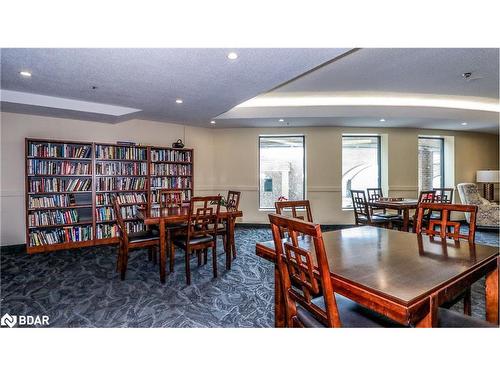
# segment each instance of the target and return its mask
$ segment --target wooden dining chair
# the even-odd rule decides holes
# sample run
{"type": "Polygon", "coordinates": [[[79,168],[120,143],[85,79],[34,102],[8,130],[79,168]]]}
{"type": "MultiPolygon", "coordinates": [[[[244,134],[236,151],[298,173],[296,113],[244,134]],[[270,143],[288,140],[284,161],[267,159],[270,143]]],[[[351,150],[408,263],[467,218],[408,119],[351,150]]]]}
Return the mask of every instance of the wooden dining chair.
{"type": "Polygon", "coordinates": [[[163,189],[159,191],[159,195],[158,197],[160,208],[166,208],[181,207],[182,205],[182,191],[178,190],[175,190],[163,189]]]}
{"type": "MultiPolygon", "coordinates": [[[[331,271],[321,231],[320,225],[271,213],[269,216],[275,248],[277,253],[276,261],[281,288],[281,293],[284,299],[285,321],[287,327],[301,327],[314,328],[335,327],[368,328],[399,327],[403,326],[380,314],[347,298],[335,293],[335,286],[331,278],[331,271]],[[285,228],[290,235],[284,242],[281,237],[281,233],[285,228]],[[322,296],[314,298],[318,291],[323,291],[322,296]]],[[[472,327],[476,328],[493,327],[493,325],[485,321],[473,318],[448,309],[438,308],[438,327],[472,327]]]]}
{"type": "Polygon", "coordinates": [[[190,286],[191,280],[190,262],[192,253],[196,253],[198,258],[198,266],[201,266],[201,256],[204,255],[204,264],[207,264],[208,248],[212,248],[213,276],[217,278],[217,260],[216,247],[217,225],[219,222],[219,217],[221,200],[221,196],[208,196],[204,197],[191,197],[186,234],[175,237],[171,246],[170,256],[175,257],[175,246],[182,248],[185,252],[186,283],[190,286]]]}
{"type": "MultiPolygon", "coordinates": [[[[418,202],[418,206],[419,205],[423,203],[433,203],[436,192],[433,190],[423,190],[419,192],[418,202]]],[[[413,216],[409,218],[409,223],[412,227],[412,232],[415,233],[416,231],[416,226],[418,211],[418,207],[413,216]]],[[[424,222],[428,222],[433,212],[429,210],[425,210],[423,216],[423,220],[424,222]]]]}
{"type": "Polygon", "coordinates": [[[285,302],[286,326],[291,327],[371,327],[398,326],[394,322],[342,296],[335,294],[330,274],[330,270],[322,236],[320,225],[276,214],[269,215],[275,247],[278,255],[276,261],[279,272],[283,295],[285,302]],[[288,239],[283,242],[281,234],[285,229],[289,234],[288,239]],[[324,291],[321,296],[314,298],[320,291],[324,291]],[[310,248],[314,248],[314,255],[311,252],[310,248]],[[305,248],[304,244],[308,244],[308,249],[305,248]]]}
{"type": "MultiPolygon", "coordinates": [[[[222,222],[218,224],[217,233],[218,235],[222,236],[224,249],[225,253],[229,251],[231,255],[228,259],[235,259],[237,254],[234,233],[230,231],[228,225],[232,225],[235,223],[229,223],[229,221],[226,223],[222,222]],[[229,235],[233,236],[230,242],[228,239],[229,235]],[[226,247],[229,242],[231,244],[231,248],[226,247]]],[[[241,194],[241,192],[229,190],[227,195],[226,202],[226,211],[238,211],[241,194]]],[[[230,263],[226,266],[230,268],[230,263]]],[[[228,220],[235,220],[230,218],[228,220]]]]}
{"type": "Polygon", "coordinates": [[[283,215],[289,210],[293,218],[304,220],[308,222],[313,222],[313,218],[310,204],[310,200],[299,200],[297,201],[276,201],[275,206],[276,214],[283,215]],[[303,214],[299,214],[298,211],[302,211],[305,213],[305,217],[303,214]]]}
{"type": "MultiPolygon", "coordinates": [[[[433,237],[437,236],[443,239],[449,238],[458,241],[461,239],[466,239],[470,245],[475,245],[475,239],[477,206],[473,205],[448,204],[440,203],[421,203],[417,210],[417,214],[416,231],[417,235],[424,234],[433,237]],[[468,230],[466,234],[462,233],[461,229],[462,225],[461,221],[451,220],[451,216],[452,212],[470,213],[470,221],[468,230]],[[427,211],[441,213],[439,218],[431,217],[428,221],[423,221],[427,211]]],[[[460,295],[449,304],[451,306],[459,300],[463,298],[464,308],[464,314],[471,315],[471,289],[467,288],[464,293],[460,295]]]]}
{"type": "Polygon", "coordinates": [[[434,194],[435,192],[433,202],[440,203],[452,204],[453,202],[453,198],[454,188],[433,188],[434,194]]]}
{"type": "Polygon", "coordinates": [[[383,227],[388,228],[392,228],[392,223],[390,218],[382,217],[371,214],[369,206],[366,197],[364,190],[351,190],[351,196],[355,219],[355,225],[367,225],[383,227]]]}
{"type": "MultiPolygon", "coordinates": [[[[156,260],[156,252],[160,247],[160,240],[158,232],[151,230],[139,231],[131,233],[128,233],[124,219],[121,211],[121,207],[117,198],[114,195],[112,199],[116,218],[120,233],[119,241],[119,248],[117,262],[117,269],[120,273],[121,280],[125,279],[126,272],[128,264],[128,258],[129,250],[139,248],[147,248],[149,251],[149,258],[155,260],[156,260]]],[[[161,262],[159,262],[161,267],[161,262]]]]}
{"type": "MultiPolygon", "coordinates": [[[[402,219],[401,212],[393,213],[387,212],[386,208],[378,208],[380,209],[369,207],[371,215],[383,217],[391,219],[395,219],[399,218],[402,219]]],[[[366,190],[367,192],[368,202],[374,202],[380,200],[380,198],[383,198],[383,193],[382,188],[367,188],[366,190]]]]}

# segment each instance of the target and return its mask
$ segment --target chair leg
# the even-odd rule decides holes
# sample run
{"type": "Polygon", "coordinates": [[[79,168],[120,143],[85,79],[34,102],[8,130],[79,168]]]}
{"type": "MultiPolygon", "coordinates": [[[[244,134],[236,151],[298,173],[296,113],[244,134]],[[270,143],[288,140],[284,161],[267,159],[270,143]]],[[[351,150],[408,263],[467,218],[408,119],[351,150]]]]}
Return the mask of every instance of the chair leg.
{"type": "Polygon", "coordinates": [[[153,257],[153,250],[154,249],[150,248],[148,250],[148,261],[152,261],[153,257]]]}
{"type": "Polygon", "coordinates": [[[172,243],[170,245],[170,271],[171,273],[174,272],[174,268],[175,252],[175,246],[172,241],[172,243]]]}
{"type": "Polygon", "coordinates": [[[208,248],[205,248],[203,251],[203,264],[205,265],[207,264],[208,256],[208,248]]]}
{"type": "Polygon", "coordinates": [[[156,247],[152,247],[151,249],[152,253],[152,260],[154,265],[158,264],[157,263],[157,258],[158,252],[156,247]]]}
{"type": "Polygon", "coordinates": [[[123,247],[121,243],[120,243],[118,247],[117,258],[116,268],[116,272],[120,272],[121,268],[122,256],[122,249],[123,247]]]}
{"type": "Polygon", "coordinates": [[[124,246],[121,259],[121,280],[124,280],[127,268],[128,262],[128,247],[124,246]]]}
{"type": "Polygon", "coordinates": [[[185,252],[185,262],[186,280],[186,284],[189,285],[191,284],[191,280],[190,265],[190,253],[189,249],[186,249],[185,252]]]}
{"type": "Polygon", "coordinates": [[[213,246],[212,249],[212,256],[213,268],[213,272],[214,278],[217,278],[218,274],[217,269],[217,261],[216,246],[213,246]]]}
{"type": "Polygon", "coordinates": [[[202,263],[202,254],[201,250],[198,250],[196,251],[197,255],[198,267],[200,267],[202,263]]]}
{"type": "Polygon", "coordinates": [[[222,236],[223,243],[223,247],[225,252],[229,251],[229,249],[227,247],[227,233],[224,233],[222,236]]]}
{"type": "Polygon", "coordinates": [[[234,237],[231,242],[231,247],[233,259],[236,259],[236,254],[237,256],[235,242],[234,237]]]}
{"type": "Polygon", "coordinates": [[[465,293],[463,302],[464,312],[465,315],[471,316],[471,304],[472,306],[471,297],[471,288],[467,288],[465,293]]]}

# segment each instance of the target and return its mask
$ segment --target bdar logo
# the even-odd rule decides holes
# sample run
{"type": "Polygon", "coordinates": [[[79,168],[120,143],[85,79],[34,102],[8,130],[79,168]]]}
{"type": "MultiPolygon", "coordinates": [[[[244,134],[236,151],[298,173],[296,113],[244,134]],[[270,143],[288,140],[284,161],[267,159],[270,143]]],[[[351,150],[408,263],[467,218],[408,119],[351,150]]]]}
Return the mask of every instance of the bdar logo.
{"type": "Polygon", "coordinates": [[[0,322],[1,326],[8,326],[11,328],[16,325],[17,321],[17,317],[16,316],[12,316],[7,313],[2,317],[0,322]]]}

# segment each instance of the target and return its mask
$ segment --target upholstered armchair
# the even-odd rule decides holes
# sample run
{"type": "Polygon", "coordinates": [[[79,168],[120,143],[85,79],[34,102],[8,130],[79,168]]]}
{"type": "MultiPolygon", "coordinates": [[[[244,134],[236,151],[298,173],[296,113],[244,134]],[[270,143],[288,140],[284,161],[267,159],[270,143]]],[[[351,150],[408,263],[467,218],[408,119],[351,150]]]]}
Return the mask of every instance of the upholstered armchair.
{"type": "MultiPolygon", "coordinates": [[[[456,186],[463,204],[478,205],[478,210],[476,220],[476,225],[479,227],[500,227],[500,206],[492,203],[480,196],[477,187],[474,183],[461,183],[456,186]]],[[[467,223],[469,221],[469,214],[466,214],[467,223]]]]}

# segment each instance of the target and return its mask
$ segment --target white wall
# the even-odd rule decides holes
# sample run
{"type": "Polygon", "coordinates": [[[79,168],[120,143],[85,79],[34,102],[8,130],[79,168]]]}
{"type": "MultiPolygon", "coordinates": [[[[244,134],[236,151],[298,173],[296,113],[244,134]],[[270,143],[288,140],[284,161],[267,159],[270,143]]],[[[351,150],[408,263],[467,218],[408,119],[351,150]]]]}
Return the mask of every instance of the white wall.
{"type": "Polygon", "coordinates": [[[168,146],[181,137],[187,146],[195,148],[195,194],[211,194],[217,191],[225,195],[228,189],[242,190],[241,207],[244,213],[242,221],[252,223],[267,223],[267,212],[258,210],[258,136],[274,134],[302,134],[306,135],[307,183],[307,198],[311,200],[313,212],[316,221],[327,224],[344,224],[353,222],[352,211],[342,211],[341,206],[341,136],[348,133],[361,134],[381,134],[385,152],[382,159],[387,166],[382,169],[387,175],[383,177],[383,186],[388,188],[389,194],[395,196],[416,197],[418,189],[417,158],[417,143],[419,135],[440,135],[454,138],[454,170],[455,184],[462,182],[474,182],[476,169],[499,169],[498,136],[488,134],[410,129],[317,127],[309,128],[277,128],[208,129],[156,122],[136,120],[114,125],[91,122],[7,113],[0,113],[1,160],[0,189],[1,206],[0,245],[24,243],[25,218],[24,195],[24,137],[105,142],[124,140],[153,145],[168,146]]]}
{"type": "Polygon", "coordinates": [[[215,129],[215,145],[216,185],[213,190],[222,192],[230,188],[242,191],[241,206],[244,212],[244,222],[266,223],[268,212],[259,210],[258,189],[258,136],[277,134],[304,134],[306,138],[307,184],[307,197],[311,202],[314,219],[320,223],[331,224],[344,224],[353,222],[352,211],[341,209],[342,134],[382,134],[382,147],[386,149],[382,154],[383,172],[388,173],[382,179],[386,195],[388,188],[390,196],[416,197],[418,193],[418,135],[441,135],[454,140],[454,185],[460,182],[474,182],[476,169],[498,169],[498,135],[465,132],[435,131],[412,129],[374,128],[311,127],[307,128],[281,128],[262,128],[215,129]]]}

